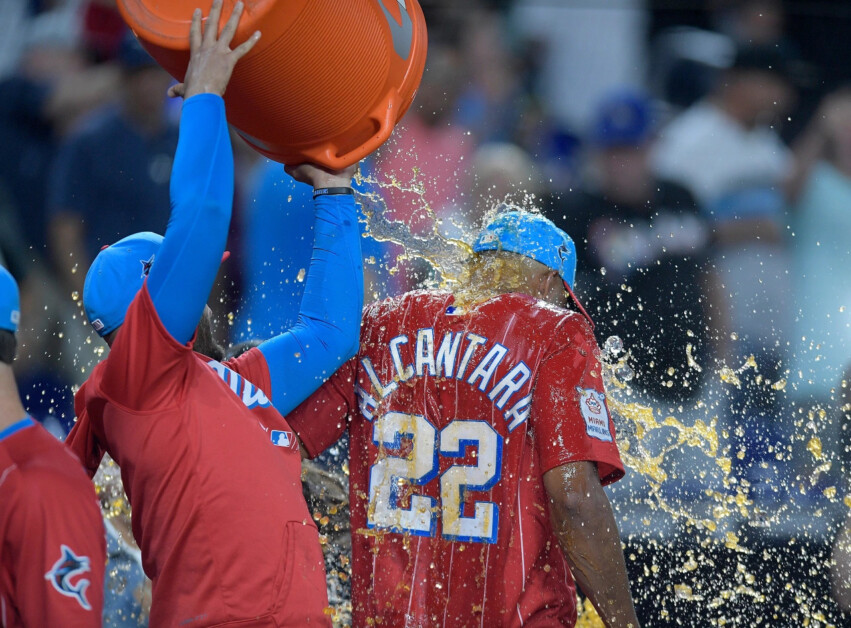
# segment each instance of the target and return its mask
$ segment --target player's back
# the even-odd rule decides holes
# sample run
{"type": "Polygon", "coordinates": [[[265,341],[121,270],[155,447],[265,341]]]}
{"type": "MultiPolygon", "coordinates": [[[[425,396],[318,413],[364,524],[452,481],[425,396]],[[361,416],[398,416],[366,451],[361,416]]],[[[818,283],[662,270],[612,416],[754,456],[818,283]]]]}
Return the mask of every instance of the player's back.
{"type": "MultiPolygon", "coordinates": [[[[255,349],[226,364],[211,360],[172,340],[160,323],[145,287],[128,309],[127,317],[106,359],[97,365],[76,396],[78,424],[69,436],[72,448],[86,452],[88,438],[101,444],[120,465],[124,486],[133,508],[133,532],[141,550],[146,574],[153,580],[152,626],[186,624],[204,626],[257,617],[255,625],[273,625],[273,615],[287,605],[286,579],[299,554],[315,549],[319,570],[321,563],[318,535],[301,493],[299,453],[295,439],[263,390],[270,390],[268,369],[261,353],[255,349]],[[281,430],[274,440],[269,425],[281,430]]],[[[100,455],[86,462],[90,472],[97,468],[100,455]]]]}
{"type": "Polygon", "coordinates": [[[103,581],[106,558],[105,538],[99,505],[92,485],[79,462],[63,445],[38,424],[27,418],[0,434],[0,539],[3,549],[0,565],[0,605],[5,609],[2,620],[3,626],[48,625],[81,626],[99,626],[103,599],[103,581]]]}
{"type": "MultiPolygon", "coordinates": [[[[548,501],[541,479],[542,472],[573,459],[571,436],[577,413],[565,407],[579,406],[580,388],[559,386],[573,370],[576,383],[600,375],[583,371],[597,359],[587,355],[596,346],[587,323],[580,316],[520,294],[504,294],[470,309],[456,307],[450,293],[416,292],[371,306],[365,315],[356,374],[360,413],[350,424],[355,623],[359,627],[380,616],[385,625],[439,625],[456,626],[571,625],[575,619],[575,588],[549,521],[548,501]],[[571,429],[562,430],[568,415],[573,415],[571,429]]],[[[611,426],[606,421],[606,435],[612,440],[611,426]]]]}

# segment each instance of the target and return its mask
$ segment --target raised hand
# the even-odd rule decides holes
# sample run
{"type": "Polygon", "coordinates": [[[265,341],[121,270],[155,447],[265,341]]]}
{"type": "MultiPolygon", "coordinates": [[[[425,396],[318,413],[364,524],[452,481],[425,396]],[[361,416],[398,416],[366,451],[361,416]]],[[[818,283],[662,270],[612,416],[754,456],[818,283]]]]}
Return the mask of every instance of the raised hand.
{"type": "Polygon", "coordinates": [[[171,87],[168,92],[169,96],[187,98],[202,93],[211,93],[223,96],[235,65],[244,55],[252,49],[260,37],[260,31],[255,31],[250,38],[231,51],[230,45],[236,30],[245,5],[238,1],[219,36],[218,30],[223,0],[214,0],[202,34],[202,9],[196,9],[193,13],[190,31],[190,60],[183,83],[171,87]]]}

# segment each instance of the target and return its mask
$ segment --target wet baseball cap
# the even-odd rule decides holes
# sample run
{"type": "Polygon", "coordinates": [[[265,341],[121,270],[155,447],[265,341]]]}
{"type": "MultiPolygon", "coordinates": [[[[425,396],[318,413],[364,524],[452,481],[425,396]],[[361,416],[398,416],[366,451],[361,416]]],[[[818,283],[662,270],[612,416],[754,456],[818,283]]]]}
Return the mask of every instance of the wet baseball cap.
{"type": "Polygon", "coordinates": [[[575,245],[570,236],[542,215],[526,211],[510,210],[498,215],[486,225],[478,235],[473,245],[474,252],[498,250],[513,252],[532,259],[558,272],[568,293],[582,314],[593,324],[593,322],[573,292],[577,259],[575,245]]]}
{"type": "Polygon", "coordinates": [[[624,90],[610,94],[600,103],[598,111],[594,121],[591,140],[594,145],[601,148],[611,148],[625,146],[639,146],[651,139],[654,129],[653,108],[649,98],[637,91],[624,90]]]}
{"type": "Polygon", "coordinates": [[[20,316],[20,301],[17,283],[8,270],[0,265],[0,329],[16,333],[18,328],[20,316]]]}
{"type": "MultiPolygon", "coordinates": [[[[111,245],[104,246],[98,254],[88,271],[84,282],[83,303],[87,318],[94,329],[102,337],[108,335],[123,323],[128,307],[142,286],[155,260],[163,241],[163,236],[150,232],[139,232],[126,237],[111,245]]],[[[229,252],[225,251],[222,257],[223,262],[230,256],[229,252]]]]}

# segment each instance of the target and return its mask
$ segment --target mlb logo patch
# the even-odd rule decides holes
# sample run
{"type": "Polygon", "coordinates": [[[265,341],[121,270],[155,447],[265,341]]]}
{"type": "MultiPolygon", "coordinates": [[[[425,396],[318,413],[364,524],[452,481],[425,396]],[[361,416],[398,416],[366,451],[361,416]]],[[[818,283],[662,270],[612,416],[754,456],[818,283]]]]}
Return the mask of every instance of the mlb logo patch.
{"type": "Polygon", "coordinates": [[[295,441],[294,435],[292,432],[279,430],[271,430],[271,441],[273,445],[281,447],[291,447],[295,441]]]}
{"type": "Polygon", "coordinates": [[[576,390],[579,395],[579,403],[581,413],[586,425],[586,433],[591,437],[602,441],[611,442],[613,439],[610,428],[610,422],[607,408],[605,402],[605,394],[591,389],[584,389],[577,387],[576,390]]]}

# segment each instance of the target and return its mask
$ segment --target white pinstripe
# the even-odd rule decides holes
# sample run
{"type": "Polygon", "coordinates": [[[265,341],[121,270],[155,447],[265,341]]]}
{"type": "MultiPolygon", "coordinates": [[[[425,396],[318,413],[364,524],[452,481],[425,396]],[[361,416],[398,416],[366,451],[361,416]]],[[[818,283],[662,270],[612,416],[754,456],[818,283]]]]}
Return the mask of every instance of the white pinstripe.
{"type": "Polygon", "coordinates": [[[449,578],[447,584],[446,600],[443,619],[443,624],[444,628],[445,628],[448,610],[449,599],[451,587],[452,570],[452,566],[454,557],[454,549],[455,545],[454,542],[451,546],[450,560],[449,571],[449,578]]]}
{"type": "Polygon", "coordinates": [[[412,580],[410,586],[410,594],[408,607],[407,612],[408,617],[411,617],[411,612],[413,600],[415,585],[416,587],[417,568],[419,556],[419,551],[422,538],[418,536],[417,542],[417,546],[415,550],[415,560],[412,573],[412,580]]]}
{"type": "Polygon", "coordinates": [[[486,552],[486,556],[484,568],[485,578],[483,585],[483,591],[482,610],[481,617],[480,628],[484,628],[484,621],[486,605],[487,586],[488,568],[490,549],[490,545],[488,545],[486,552]]]}

